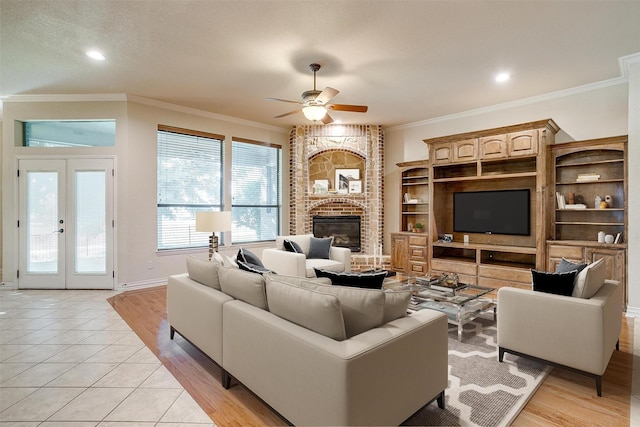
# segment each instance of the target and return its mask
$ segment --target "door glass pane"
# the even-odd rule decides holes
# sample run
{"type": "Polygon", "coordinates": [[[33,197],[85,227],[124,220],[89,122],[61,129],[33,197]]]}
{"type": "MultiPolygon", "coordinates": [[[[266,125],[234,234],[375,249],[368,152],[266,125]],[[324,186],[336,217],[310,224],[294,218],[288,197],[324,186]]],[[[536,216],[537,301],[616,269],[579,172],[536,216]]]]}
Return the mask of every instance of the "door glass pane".
{"type": "Polygon", "coordinates": [[[75,197],[76,219],[75,228],[76,232],[75,247],[76,258],[75,265],[75,273],[104,273],[106,269],[106,225],[105,202],[106,198],[105,189],[106,176],[104,171],[78,171],[75,175],[75,184],[76,192],[75,197]]]}
{"type": "Polygon", "coordinates": [[[26,226],[27,240],[27,272],[58,273],[58,239],[60,234],[56,232],[59,228],[58,219],[58,172],[27,172],[27,209],[26,216],[27,222],[26,226]]]}

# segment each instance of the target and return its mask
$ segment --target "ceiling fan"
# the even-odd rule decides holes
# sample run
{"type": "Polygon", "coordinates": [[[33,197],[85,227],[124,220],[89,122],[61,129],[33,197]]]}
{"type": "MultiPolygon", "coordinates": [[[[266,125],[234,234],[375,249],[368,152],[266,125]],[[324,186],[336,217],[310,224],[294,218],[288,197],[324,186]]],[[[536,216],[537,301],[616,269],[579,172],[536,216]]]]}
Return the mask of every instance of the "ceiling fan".
{"type": "Polygon", "coordinates": [[[313,63],[308,67],[314,73],[314,86],[313,90],[309,90],[302,93],[303,102],[293,101],[277,98],[266,98],[270,100],[299,104],[301,107],[295,110],[276,116],[274,118],[279,118],[294,114],[301,111],[307,119],[314,121],[320,120],[325,124],[333,123],[333,119],[328,115],[328,110],[356,112],[366,113],[369,107],[365,106],[329,103],[329,101],[340,92],[332,87],[327,87],[322,91],[316,90],[316,72],[321,69],[321,64],[313,63]]]}

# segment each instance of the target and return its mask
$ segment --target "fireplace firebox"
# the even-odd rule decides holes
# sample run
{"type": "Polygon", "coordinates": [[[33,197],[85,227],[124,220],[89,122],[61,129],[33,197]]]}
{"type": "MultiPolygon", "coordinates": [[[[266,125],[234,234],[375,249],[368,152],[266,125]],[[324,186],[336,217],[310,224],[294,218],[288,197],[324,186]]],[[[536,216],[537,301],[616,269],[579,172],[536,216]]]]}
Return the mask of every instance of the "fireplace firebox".
{"type": "Polygon", "coordinates": [[[333,236],[333,246],[349,248],[352,252],[361,252],[361,216],[355,215],[329,216],[313,216],[313,233],[315,237],[328,237],[333,236]]]}

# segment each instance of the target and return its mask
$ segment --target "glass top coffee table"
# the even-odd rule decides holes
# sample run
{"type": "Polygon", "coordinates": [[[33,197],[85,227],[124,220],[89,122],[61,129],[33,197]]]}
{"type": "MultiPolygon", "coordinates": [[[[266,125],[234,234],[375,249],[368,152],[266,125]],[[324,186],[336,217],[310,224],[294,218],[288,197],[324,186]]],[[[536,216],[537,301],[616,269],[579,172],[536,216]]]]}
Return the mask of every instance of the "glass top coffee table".
{"type": "Polygon", "coordinates": [[[394,280],[390,280],[383,286],[387,289],[412,289],[414,294],[409,305],[410,310],[432,309],[443,313],[447,315],[449,323],[457,325],[458,329],[458,339],[462,341],[463,326],[476,318],[481,314],[492,310],[495,321],[496,317],[496,300],[488,295],[496,289],[474,285],[465,285],[454,292],[435,289],[428,286],[415,284],[411,277],[404,278],[399,277],[394,280]]]}

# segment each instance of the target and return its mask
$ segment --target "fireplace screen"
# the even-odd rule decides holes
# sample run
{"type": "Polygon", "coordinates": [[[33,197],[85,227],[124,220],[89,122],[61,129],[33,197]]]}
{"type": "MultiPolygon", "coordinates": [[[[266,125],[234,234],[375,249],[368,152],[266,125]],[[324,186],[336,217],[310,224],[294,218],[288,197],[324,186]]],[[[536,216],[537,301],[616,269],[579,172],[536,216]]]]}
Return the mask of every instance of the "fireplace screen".
{"type": "Polygon", "coordinates": [[[361,252],[361,233],[360,231],[361,217],[356,215],[346,215],[342,216],[313,216],[313,233],[315,237],[327,237],[334,236],[333,246],[349,248],[353,252],[361,252]]]}

